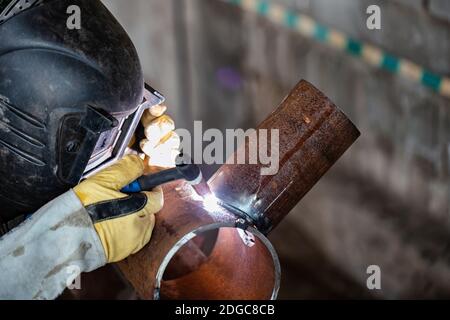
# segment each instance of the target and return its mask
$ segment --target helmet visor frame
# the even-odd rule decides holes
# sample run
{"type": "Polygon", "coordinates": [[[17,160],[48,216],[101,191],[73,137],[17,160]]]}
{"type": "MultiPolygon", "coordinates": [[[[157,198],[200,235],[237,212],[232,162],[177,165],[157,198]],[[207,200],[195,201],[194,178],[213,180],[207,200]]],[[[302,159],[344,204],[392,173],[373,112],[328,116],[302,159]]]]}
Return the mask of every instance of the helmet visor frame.
{"type": "Polygon", "coordinates": [[[92,154],[83,174],[82,179],[88,178],[96,173],[118,161],[124,156],[131,140],[141,119],[144,112],[149,109],[164,102],[165,100],[164,96],[149,86],[147,84],[144,91],[144,97],[143,101],[135,110],[135,111],[125,116],[122,114],[113,115],[119,122],[118,126],[108,131],[102,133],[99,138],[92,154]]]}

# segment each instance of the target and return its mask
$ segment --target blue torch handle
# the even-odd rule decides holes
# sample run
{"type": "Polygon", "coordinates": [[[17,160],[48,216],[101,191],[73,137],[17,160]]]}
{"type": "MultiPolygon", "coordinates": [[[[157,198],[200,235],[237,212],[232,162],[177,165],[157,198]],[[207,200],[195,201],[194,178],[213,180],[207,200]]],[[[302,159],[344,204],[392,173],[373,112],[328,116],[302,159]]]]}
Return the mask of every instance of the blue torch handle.
{"type": "Polygon", "coordinates": [[[198,166],[194,164],[181,164],[173,168],[167,169],[153,174],[147,175],[142,176],[137,179],[122,189],[121,192],[129,194],[130,193],[138,193],[142,191],[149,191],[156,187],[169,182],[181,179],[185,179],[187,181],[197,181],[200,176],[201,179],[201,172],[198,166]]]}
{"type": "Polygon", "coordinates": [[[142,191],[141,186],[138,181],[139,180],[136,180],[134,181],[122,189],[121,188],[121,192],[126,193],[138,193],[142,191]]]}

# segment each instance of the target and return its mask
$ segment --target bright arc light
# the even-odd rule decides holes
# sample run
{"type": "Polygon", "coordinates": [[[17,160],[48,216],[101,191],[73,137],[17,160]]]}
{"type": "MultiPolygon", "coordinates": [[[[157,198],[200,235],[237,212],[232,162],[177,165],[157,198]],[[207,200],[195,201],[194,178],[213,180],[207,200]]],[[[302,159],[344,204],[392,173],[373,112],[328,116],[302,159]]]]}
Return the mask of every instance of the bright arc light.
{"type": "Polygon", "coordinates": [[[219,206],[217,197],[212,194],[208,194],[210,195],[206,195],[203,199],[203,205],[207,211],[216,211],[220,209],[220,206],[219,206]]]}
{"type": "Polygon", "coordinates": [[[218,198],[213,194],[212,193],[207,195],[203,197],[198,194],[197,193],[193,188],[191,196],[194,201],[197,201],[202,202],[203,206],[206,210],[211,212],[214,211],[218,211],[221,209],[218,198]]]}

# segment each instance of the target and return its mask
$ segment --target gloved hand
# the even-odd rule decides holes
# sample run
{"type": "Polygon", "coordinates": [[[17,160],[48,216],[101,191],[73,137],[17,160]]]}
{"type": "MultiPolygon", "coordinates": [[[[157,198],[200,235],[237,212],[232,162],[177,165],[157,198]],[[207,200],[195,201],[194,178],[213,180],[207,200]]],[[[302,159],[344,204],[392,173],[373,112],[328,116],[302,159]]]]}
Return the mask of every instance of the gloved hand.
{"type": "Polygon", "coordinates": [[[154,167],[163,168],[174,167],[176,158],[179,153],[180,139],[178,135],[174,132],[175,126],[173,119],[167,115],[163,115],[167,109],[164,105],[159,105],[147,110],[143,115],[141,121],[145,129],[145,133],[146,139],[143,139],[140,143],[141,150],[145,153],[147,157],[146,161],[149,166],[154,167]]]}
{"type": "Polygon", "coordinates": [[[73,189],[93,220],[95,229],[101,241],[108,262],[117,262],[140,250],[143,246],[149,242],[155,222],[154,214],[161,210],[163,203],[163,196],[161,188],[156,188],[152,191],[129,195],[121,193],[120,190],[143,174],[144,168],[143,160],[135,155],[130,155],[82,182],[73,189]]]}

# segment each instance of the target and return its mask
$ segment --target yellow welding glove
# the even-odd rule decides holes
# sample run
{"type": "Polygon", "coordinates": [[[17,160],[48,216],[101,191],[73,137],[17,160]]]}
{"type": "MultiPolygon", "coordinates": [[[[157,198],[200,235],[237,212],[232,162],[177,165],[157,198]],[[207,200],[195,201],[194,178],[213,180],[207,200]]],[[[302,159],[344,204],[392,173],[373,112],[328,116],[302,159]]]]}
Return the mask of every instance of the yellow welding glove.
{"type": "Polygon", "coordinates": [[[101,241],[108,262],[116,262],[124,259],[130,255],[137,252],[149,242],[155,222],[155,214],[163,207],[163,195],[160,186],[152,191],[128,195],[120,192],[121,189],[142,175],[144,170],[143,160],[139,156],[130,155],[82,182],[73,189],[90,215],[97,233],[101,241]]]}
{"type": "Polygon", "coordinates": [[[147,155],[146,164],[152,167],[163,168],[174,167],[176,158],[179,153],[180,139],[178,135],[174,132],[175,124],[172,118],[164,114],[167,108],[162,105],[147,110],[144,114],[141,120],[144,127],[146,139],[143,139],[140,143],[141,150],[147,155]]]}

